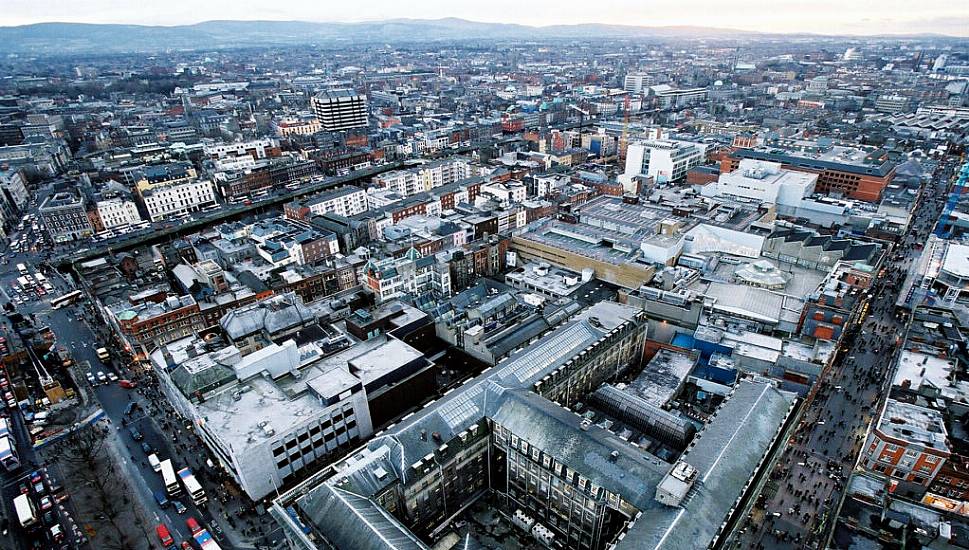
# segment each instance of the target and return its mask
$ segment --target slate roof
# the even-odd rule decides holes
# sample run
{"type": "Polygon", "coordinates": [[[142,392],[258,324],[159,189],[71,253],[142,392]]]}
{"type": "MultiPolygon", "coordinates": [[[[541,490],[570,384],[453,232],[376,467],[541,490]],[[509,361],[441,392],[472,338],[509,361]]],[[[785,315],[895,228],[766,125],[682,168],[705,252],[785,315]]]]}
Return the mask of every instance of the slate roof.
{"type": "Polygon", "coordinates": [[[689,550],[707,547],[719,533],[720,527],[761,460],[772,444],[791,411],[796,395],[775,388],[772,382],[761,380],[742,380],[680,459],[697,468],[697,481],[680,508],[669,507],[652,500],[617,546],[617,550],[689,550]]]}

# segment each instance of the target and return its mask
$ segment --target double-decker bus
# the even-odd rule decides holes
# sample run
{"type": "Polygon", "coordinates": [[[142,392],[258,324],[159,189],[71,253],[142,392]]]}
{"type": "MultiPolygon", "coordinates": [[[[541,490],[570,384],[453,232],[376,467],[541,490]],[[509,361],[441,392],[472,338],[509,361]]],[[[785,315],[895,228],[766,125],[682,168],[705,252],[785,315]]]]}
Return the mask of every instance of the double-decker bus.
{"type": "Polygon", "coordinates": [[[20,467],[19,457],[17,455],[14,443],[8,435],[0,436],[0,465],[7,471],[13,471],[20,467]]]}
{"type": "Polygon", "coordinates": [[[37,515],[33,504],[28,495],[22,494],[13,499],[14,505],[17,516],[21,526],[25,528],[31,527],[37,523],[37,515]]]}
{"type": "Polygon", "coordinates": [[[181,488],[179,484],[172,465],[171,459],[167,459],[161,462],[161,469],[166,491],[169,496],[176,496],[181,494],[181,488]]]}
{"type": "Polygon", "coordinates": [[[196,506],[200,506],[208,501],[203,489],[194,476],[191,470],[187,467],[178,471],[178,475],[191,499],[196,506]]]}

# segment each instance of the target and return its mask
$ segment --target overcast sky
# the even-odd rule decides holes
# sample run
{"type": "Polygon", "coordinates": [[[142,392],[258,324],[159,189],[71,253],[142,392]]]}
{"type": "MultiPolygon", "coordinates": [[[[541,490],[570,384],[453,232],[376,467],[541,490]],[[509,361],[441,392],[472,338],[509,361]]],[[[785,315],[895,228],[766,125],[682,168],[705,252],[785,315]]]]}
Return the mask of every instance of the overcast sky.
{"type": "Polygon", "coordinates": [[[149,0],[145,1],[87,0],[0,0],[0,25],[7,26],[49,21],[167,25],[188,24],[215,19],[259,19],[351,22],[395,18],[428,18],[457,17],[479,21],[518,23],[532,25],[603,23],[651,26],[691,25],[773,32],[806,32],[838,34],[932,33],[969,36],[969,1],[963,0],[568,0],[368,0],[361,2],[334,0],[288,0],[256,3],[237,0],[149,0]]]}

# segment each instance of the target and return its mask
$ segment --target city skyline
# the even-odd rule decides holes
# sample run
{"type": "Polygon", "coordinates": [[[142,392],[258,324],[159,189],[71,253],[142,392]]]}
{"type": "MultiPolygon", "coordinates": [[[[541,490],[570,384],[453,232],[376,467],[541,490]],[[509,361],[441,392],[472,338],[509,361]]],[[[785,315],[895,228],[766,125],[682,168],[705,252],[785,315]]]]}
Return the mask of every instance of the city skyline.
{"type": "Polygon", "coordinates": [[[593,17],[559,2],[535,0],[527,4],[502,0],[490,4],[457,6],[437,0],[404,5],[378,0],[362,10],[359,5],[327,6],[325,13],[311,3],[302,1],[290,2],[282,6],[261,7],[257,12],[232,2],[217,0],[202,5],[181,1],[149,6],[137,6],[103,0],[88,0],[70,3],[59,1],[26,2],[18,0],[9,4],[0,18],[0,26],[15,26],[47,22],[176,26],[189,25],[212,20],[256,20],[349,23],[404,19],[429,19],[456,18],[479,22],[516,24],[541,27],[555,25],[602,24],[647,27],[705,27],[780,34],[797,33],[840,35],[936,34],[969,37],[969,10],[953,3],[931,0],[915,5],[895,0],[877,3],[866,1],[848,3],[825,0],[814,4],[809,11],[802,10],[794,1],[747,0],[725,13],[713,0],[690,0],[686,2],[659,0],[644,2],[607,1],[598,6],[593,17]]]}

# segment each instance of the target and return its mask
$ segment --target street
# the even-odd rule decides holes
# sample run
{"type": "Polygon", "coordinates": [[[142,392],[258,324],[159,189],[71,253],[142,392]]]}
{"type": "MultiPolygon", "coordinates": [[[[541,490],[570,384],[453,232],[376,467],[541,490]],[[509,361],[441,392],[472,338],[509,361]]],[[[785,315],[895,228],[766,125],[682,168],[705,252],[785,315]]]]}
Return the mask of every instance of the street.
{"type": "Polygon", "coordinates": [[[925,186],[920,202],[916,207],[909,233],[889,254],[882,277],[876,284],[867,315],[843,337],[841,352],[829,372],[817,382],[816,393],[805,401],[800,423],[770,474],[750,515],[740,525],[729,547],[755,549],[803,547],[816,548],[822,545],[837,509],[845,483],[853,468],[868,428],[886,396],[900,343],[909,317],[907,313],[897,313],[895,307],[897,296],[908,269],[918,256],[920,248],[915,245],[924,241],[934,228],[943,203],[951,169],[945,169],[925,186]]]}

